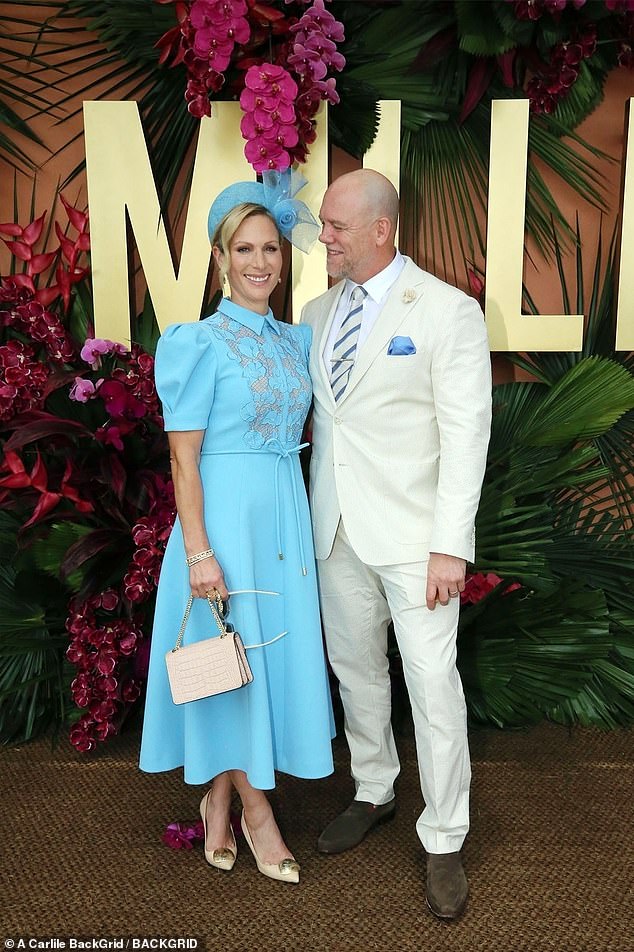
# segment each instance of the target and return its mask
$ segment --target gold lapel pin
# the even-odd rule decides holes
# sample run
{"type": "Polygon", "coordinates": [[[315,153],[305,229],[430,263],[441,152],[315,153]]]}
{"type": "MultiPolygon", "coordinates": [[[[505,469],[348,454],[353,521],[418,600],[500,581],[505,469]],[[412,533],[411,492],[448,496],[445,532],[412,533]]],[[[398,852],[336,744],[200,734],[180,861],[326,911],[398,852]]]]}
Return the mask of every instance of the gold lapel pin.
{"type": "Polygon", "coordinates": [[[403,292],[402,296],[402,300],[404,304],[408,304],[412,302],[416,299],[417,295],[415,289],[409,288],[403,292]]]}

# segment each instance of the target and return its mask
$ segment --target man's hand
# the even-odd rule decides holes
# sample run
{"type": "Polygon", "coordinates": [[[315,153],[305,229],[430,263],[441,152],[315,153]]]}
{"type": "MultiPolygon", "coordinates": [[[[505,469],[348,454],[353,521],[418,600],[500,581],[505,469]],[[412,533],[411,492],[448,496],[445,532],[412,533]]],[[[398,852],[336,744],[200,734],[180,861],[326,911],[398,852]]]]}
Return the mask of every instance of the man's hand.
{"type": "Polygon", "coordinates": [[[437,602],[444,606],[448,604],[450,598],[459,598],[460,593],[465,589],[466,560],[460,558],[440,553],[430,553],[428,568],[426,594],[426,601],[428,609],[433,610],[437,602]]]}

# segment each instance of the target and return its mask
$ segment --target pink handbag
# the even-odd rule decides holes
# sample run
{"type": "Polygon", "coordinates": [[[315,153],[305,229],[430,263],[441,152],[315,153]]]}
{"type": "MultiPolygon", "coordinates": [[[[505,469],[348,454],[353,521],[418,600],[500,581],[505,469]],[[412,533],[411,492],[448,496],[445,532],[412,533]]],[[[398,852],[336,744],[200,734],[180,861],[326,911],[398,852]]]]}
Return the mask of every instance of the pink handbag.
{"type": "Polygon", "coordinates": [[[207,601],[220,632],[220,635],[182,647],[182,642],[194,597],[190,595],[175,646],[165,656],[168,676],[173,702],[180,704],[240,688],[254,680],[240,635],[224,622],[224,606],[220,597],[215,601],[208,596],[207,601]]]}

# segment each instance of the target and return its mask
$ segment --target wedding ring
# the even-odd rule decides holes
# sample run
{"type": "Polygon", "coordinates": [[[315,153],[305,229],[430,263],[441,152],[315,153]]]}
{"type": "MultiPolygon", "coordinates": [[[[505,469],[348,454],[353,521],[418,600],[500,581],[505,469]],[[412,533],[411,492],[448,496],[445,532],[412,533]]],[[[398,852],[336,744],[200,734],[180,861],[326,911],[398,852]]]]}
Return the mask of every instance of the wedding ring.
{"type": "Polygon", "coordinates": [[[459,591],[454,591],[456,592],[448,592],[449,596],[452,597],[456,597],[460,594],[459,591]]]}

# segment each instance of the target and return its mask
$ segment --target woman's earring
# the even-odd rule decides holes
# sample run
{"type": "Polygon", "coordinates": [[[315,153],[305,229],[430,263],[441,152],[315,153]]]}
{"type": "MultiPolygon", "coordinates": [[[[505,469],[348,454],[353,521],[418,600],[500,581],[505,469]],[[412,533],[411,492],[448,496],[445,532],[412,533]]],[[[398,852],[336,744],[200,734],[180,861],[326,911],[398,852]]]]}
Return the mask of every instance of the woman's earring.
{"type": "Polygon", "coordinates": [[[278,279],[278,282],[276,283],[280,284],[282,280],[281,277],[281,275],[278,279]]]}

